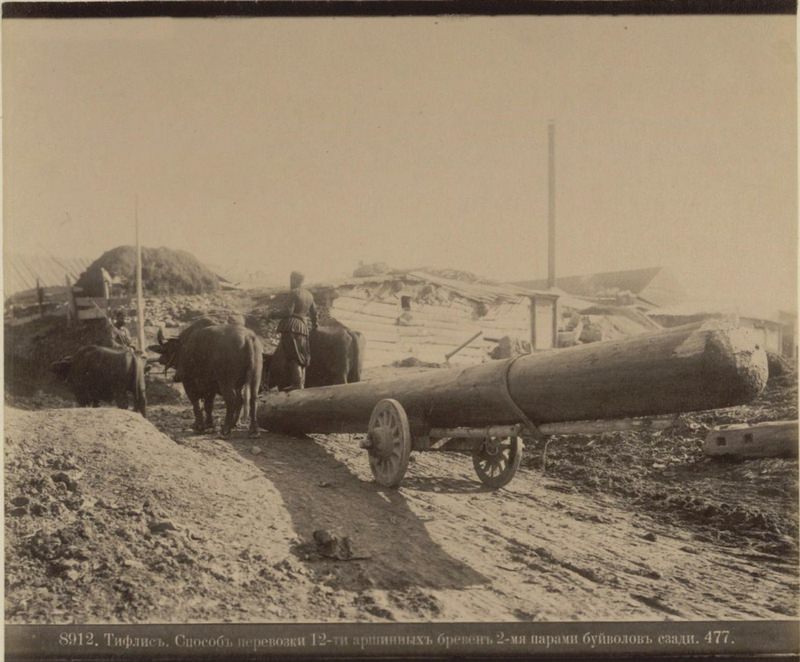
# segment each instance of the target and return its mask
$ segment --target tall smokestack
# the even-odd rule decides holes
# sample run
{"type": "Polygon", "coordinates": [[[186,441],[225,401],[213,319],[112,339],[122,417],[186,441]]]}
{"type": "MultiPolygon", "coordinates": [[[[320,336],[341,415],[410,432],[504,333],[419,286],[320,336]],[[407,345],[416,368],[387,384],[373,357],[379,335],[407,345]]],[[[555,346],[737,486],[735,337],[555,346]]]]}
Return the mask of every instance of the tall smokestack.
{"type": "Polygon", "coordinates": [[[556,242],[555,231],[556,233],[555,222],[555,123],[551,120],[548,125],[548,240],[548,288],[554,288],[556,281],[555,250],[556,242]]]}

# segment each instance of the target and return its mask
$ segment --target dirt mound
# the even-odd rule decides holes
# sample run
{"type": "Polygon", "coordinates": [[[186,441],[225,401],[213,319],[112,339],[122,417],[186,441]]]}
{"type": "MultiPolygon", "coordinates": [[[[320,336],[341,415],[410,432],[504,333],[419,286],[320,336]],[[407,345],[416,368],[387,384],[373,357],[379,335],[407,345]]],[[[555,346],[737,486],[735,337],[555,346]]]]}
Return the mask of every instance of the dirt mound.
{"type": "MultiPolygon", "coordinates": [[[[151,327],[178,328],[202,316],[210,316],[218,318],[220,322],[227,322],[229,317],[242,314],[250,309],[251,303],[245,293],[220,293],[200,295],[174,295],[162,297],[149,298],[145,299],[145,327],[151,327]]],[[[135,314],[133,307],[130,314],[135,314]]]]}
{"type": "MultiPolygon", "coordinates": [[[[148,294],[200,294],[219,290],[219,278],[188,252],[166,248],[146,248],[142,247],[142,278],[144,291],[148,294]]],[[[120,246],[105,253],[91,264],[78,280],[76,285],[82,287],[86,296],[102,296],[102,285],[101,268],[105,268],[112,276],[119,277],[131,295],[135,290],[135,275],[136,257],[135,248],[131,246],[120,246]]]]}
{"type": "Polygon", "coordinates": [[[262,431],[261,440],[248,439],[244,430],[227,441],[191,433],[192,412],[184,405],[153,405],[151,419],[169,438],[136,414],[111,408],[28,411],[6,408],[6,622],[377,621],[575,620],[579,619],[650,620],[671,617],[718,619],[796,617],[797,569],[790,559],[742,544],[731,547],[625,499],[599,493],[581,494],[567,481],[522,468],[513,482],[499,492],[484,489],[476,479],[470,460],[456,453],[416,454],[401,488],[387,491],[373,483],[365,452],[350,435],[319,435],[319,439],[288,438],[262,431]]]}
{"type": "Polygon", "coordinates": [[[282,515],[269,506],[281,502],[267,481],[241,482],[254,472],[234,451],[222,459],[201,455],[175,443],[135,413],[113,409],[66,409],[37,413],[6,409],[6,617],[9,622],[94,621],[192,621],[209,619],[274,620],[280,614],[279,595],[291,595],[288,585],[299,580],[289,547],[294,536],[282,515]]]}

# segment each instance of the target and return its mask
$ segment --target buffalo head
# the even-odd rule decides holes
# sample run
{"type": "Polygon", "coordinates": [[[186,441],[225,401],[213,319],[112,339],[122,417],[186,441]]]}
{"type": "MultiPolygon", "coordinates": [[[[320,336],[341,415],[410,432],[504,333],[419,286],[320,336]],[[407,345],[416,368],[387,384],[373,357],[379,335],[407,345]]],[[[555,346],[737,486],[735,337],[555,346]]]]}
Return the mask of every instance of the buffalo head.
{"type": "Polygon", "coordinates": [[[169,368],[175,368],[177,364],[177,360],[180,346],[180,337],[175,337],[165,338],[163,331],[160,327],[157,333],[157,338],[158,344],[148,346],[148,350],[160,355],[158,361],[161,364],[165,366],[164,370],[165,374],[169,368]]]}

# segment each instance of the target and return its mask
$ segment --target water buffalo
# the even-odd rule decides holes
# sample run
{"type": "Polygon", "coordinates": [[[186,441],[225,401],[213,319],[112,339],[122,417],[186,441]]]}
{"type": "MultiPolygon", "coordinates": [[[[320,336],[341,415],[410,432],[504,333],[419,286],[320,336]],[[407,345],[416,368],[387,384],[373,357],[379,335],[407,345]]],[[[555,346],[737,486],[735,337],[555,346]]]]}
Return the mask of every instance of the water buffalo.
{"type": "MultiPolygon", "coordinates": [[[[175,369],[173,382],[183,382],[183,377],[179,368],[180,362],[181,348],[185,347],[190,337],[198,330],[221,324],[219,322],[207,317],[201,317],[182,330],[177,337],[165,338],[162,330],[160,328],[157,335],[158,345],[148,345],[148,350],[160,354],[158,362],[164,365],[165,375],[170,368],[175,369]]],[[[250,405],[251,397],[249,384],[245,383],[242,389],[242,406],[239,419],[242,423],[250,418],[250,405]]],[[[243,317],[231,315],[229,319],[229,324],[243,325],[243,317]]]]}
{"type": "Polygon", "coordinates": [[[262,365],[262,344],[254,332],[240,325],[224,324],[195,329],[180,346],[177,356],[176,376],[180,377],[186,393],[192,404],[195,417],[194,430],[201,432],[213,425],[212,413],[215,396],[219,394],[223,397],[226,407],[226,415],[220,434],[227,438],[239,417],[246,398],[250,416],[249,430],[252,437],[258,434],[256,400],[261,381],[262,365]],[[201,412],[200,399],[205,411],[205,420],[201,412]]]}
{"type": "MultiPolygon", "coordinates": [[[[306,372],[305,385],[311,387],[350,383],[360,381],[366,343],[364,336],[360,332],[352,330],[335,320],[331,320],[329,324],[317,327],[309,333],[309,342],[311,358],[306,372]]],[[[279,346],[274,354],[264,354],[265,387],[284,389],[292,385],[286,360],[279,346]]]]}
{"type": "Polygon", "coordinates": [[[60,360],[52,365],[52,370],[69,384],[80,406],[98,406],[100,402],[115,402],[119,408],[128,409],[128,391],[133,394],[134,410],[146,417],[145,368],[145,360],[129,350],[115,349],[94,345],[89,345],[80,348],[73,356],[60,360]]]}
{"type": "Polygon", "coordinates": [[[183,381],[177,369],[181,347],[185,345],[189,338],[195,331],[215,325],[220,323],[209,318],[201,317],[193,322],[182,331],[177,337],[165,338],[162,330],[159,328],[157,336],[158,345],[152,345],[148,346],[148,350],[160,354],[158,361],[164,366],[165,376],[168,369],[173,368],[177,370],[172,381],[177,382],[183,381]]]}

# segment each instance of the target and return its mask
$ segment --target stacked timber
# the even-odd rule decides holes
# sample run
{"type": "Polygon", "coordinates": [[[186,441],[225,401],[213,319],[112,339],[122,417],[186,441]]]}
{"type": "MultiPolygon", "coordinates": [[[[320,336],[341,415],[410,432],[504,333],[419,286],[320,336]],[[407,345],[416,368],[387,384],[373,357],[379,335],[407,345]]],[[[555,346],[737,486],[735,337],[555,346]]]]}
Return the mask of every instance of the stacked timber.
{"type": "Polygon", "coordinates": [[[477,315],[475,304],[458,296],[448,301],[428,302],[413,300],[408,311],[402,309],[399,295],[376,296],[354,288],[343,292],[332,302],[331,315],[343,324],[364,334],[369,348],[366,358],[366,366],[387,365],[413,357],[423,362],[442,363],[446,355],[480,332],[478,336],[452,358],[454,364],[473,364],[485,361],[488,353],[495,345],[495,340],[505,336],[530,340],[530,301],[523,297],[515,302],[503,302],[485,308],[483,316],[477,315]]]}
{"type": "Polygon", "coordinates": [[[535,424],[659,415],[738,405],[755,398],[767,382],[767,360],[765,351],[759,348],[748,334],[722,323],[684,326],[625,339],[597,343],[467,367],[425,372],[397,378],[268,395],[258,417],[261,427],[298,432],[365,432],[373,407],[383,398],[395,398],[404,407],[416,432],[435,427],[506,425],[520,422],[519,409],[535,424]]]}

